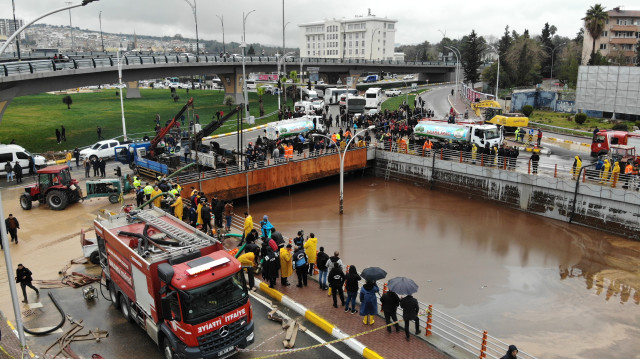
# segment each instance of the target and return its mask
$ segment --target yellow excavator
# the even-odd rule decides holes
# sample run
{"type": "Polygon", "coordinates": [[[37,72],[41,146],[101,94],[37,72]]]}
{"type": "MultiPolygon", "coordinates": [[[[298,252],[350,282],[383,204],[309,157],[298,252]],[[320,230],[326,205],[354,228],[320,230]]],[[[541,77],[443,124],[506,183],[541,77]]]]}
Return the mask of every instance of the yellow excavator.
{"type": "Polygon", "coordinates": [[[527,117],[520,113],[503,113],[503,110],[498,102],[494,100],[483,100],[485,101],[473,102],[471,104],[472,109],[478,117],[484,117],[485,123],[491,123],[500,126],[504,126],[507,130],[511,129],[512,130],[518,127],[524,127],[528,126],[528,117],[527,117]]]}

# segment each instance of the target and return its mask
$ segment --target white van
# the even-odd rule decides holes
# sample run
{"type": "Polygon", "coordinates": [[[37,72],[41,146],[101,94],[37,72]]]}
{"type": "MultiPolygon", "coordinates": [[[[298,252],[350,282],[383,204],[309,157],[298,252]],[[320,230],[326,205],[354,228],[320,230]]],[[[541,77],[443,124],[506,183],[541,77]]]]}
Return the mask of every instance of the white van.
{"type": "Polygon", "coordinates": [[[366,102],[365,109],[377,109],[381,102],[382,94],[382,88],[373,87],[366,90],[365,95],[366,102]]]}
{"type": "Polygon", "coordinates": [[[23,174],[29,174],[29,158],[32,156],[37,169],[46,166],[46,161],[44,157],[39,155],[33,155],[24,148],[18,145],[12,144],[0,144],[0,175],[6,175],[5,166],[7,162],[10,162],[13,167],[18,160],[23,170],[23,174]]]}

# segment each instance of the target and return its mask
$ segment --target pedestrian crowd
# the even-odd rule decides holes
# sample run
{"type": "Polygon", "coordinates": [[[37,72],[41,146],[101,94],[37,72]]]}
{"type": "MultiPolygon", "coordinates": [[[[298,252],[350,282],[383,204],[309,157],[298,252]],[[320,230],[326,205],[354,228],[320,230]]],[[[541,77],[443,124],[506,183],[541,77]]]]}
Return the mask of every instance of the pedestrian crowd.
{"type": "MultiPolygon", "coordinates": [[[[242,239],[238,246],[242,251],[238,259],[247,273],[249,290],[256,290],[254,276],[259,272],[270,289],[276,287],[279,277],[281,286],[288,286],[292,284],[289,280],[295,271],[297,282],[296,287],[303,288],[308,286],[308,277],[315,275],[317,270],[318,288],[331,297],[333,308],[344,308],[344,312],[350,314],[359,313],[363,318],[363,325],[373,325],[378,314],[378,298],[381,292],[375,281],[368,280],[361,286],[359,282],[363,279],[354,265],[345,265],[340,256],[339,251],[334,251],[331,257],[323,246],[319,246],[319,240],[314,232],[306,236],[303,230],[298,231],[297,236],[287,242],[265,214],[259,224],[260,230],[255,229],[252,216],[246,211],[242,239]],[[361,303],[357,310],[356,300],[361,303]]],[[[415,322],[415,333],[420,334],[418,318],[419,305],[416,299],[411,295],[400,297],[392,291],[386,291],[380,298],[388,332],[392,333],[392,326],[399,332],[401,328],[396,313],[399,306],[403,309],[404,328],[406,339],[410,338],[409,322],[415,322]]]]}

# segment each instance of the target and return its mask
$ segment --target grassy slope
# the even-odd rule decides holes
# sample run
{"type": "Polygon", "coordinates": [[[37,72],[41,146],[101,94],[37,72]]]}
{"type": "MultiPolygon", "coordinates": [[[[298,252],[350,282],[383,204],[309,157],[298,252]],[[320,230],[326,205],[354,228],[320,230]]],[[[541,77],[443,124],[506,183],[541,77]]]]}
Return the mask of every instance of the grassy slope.
{"type": "Polygon", "coordinates": [[[535,110],[529,117],[530,121],[571,129],[587,131],[592,131],[596,126],[601,129],[610,128],[616,123],[612,122],[603,122],[603,119],[599,118],[594,118],[588,117],[586,121],[582,125],[578,124],[573,120],[574,114],[558,113],[550,111],[535,110]],[[570,117],[572,120],[568,121],[570,117]]]}
{"type": "MultiPolygon", "coordinates": [[[[53,150],[69,149],[89,145],[97,141],[96,127],[102,126],[104,138],[112,138],[122,135],[121,117],[119,96],[116,96],[116,89],[99,92],[71,94],[73,101],[70,111],[62,102],[63,95],[41,94],[15,98],[5,112],[0,127],[0,143],[9,143],[12,139],[29,150],[37,153],[53,150]],[[55,130],[62,125],[66,126],[67,142],[60,145],[56,145],[55,130]]],[[[222,105],[224,95],[222,91],[207,91],[191,90],[187,96],[186,90],[178,90],[181,99],[176,103],[171,99],[169,90],[157,89],[141,89],[142,99],[124,99],[124,103],[127,131],[129,135],[140,133],[153,134],[155,113],[159,113],[161,117],[161,124],[175,115],[190,97],[194,98],[195,112],[199,114],[201,124],[208,124],[217,110],[228,112],[228,107],[222,105]]],[[[277,107],[277,97],[269,95],[263,95],[265,114],[275,111],[277,107]]],[[[257,93],[249,93],[249,102],[252,115],[257,115],[259,107],[257,93]]],[[[216,132],[232,131],[236,129],[236,121],[230,121],[216,132]]],[[[256,120],[256,124],[262,124],[275,119],[274,115],[271,119],[256,120]]]]}

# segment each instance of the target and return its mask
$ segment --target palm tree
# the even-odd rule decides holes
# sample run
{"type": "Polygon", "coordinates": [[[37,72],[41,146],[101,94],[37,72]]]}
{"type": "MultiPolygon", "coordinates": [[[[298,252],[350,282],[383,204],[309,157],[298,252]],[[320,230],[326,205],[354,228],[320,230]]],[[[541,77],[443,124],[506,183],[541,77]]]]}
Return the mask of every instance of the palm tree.
{"type": "Polygon", "coordinates": [[[600,37],[603,30],[608,19],[608,14],[603,7],[599,4],[595,4],[594,6],[590,7],[583,19],[585,21],[585,25],[586,29],[589,33],[593,40],[592,47],[591,57],[589,63],[591,65],[593,65],[596,50],[595,48],[596,40],[600,37]]]}

